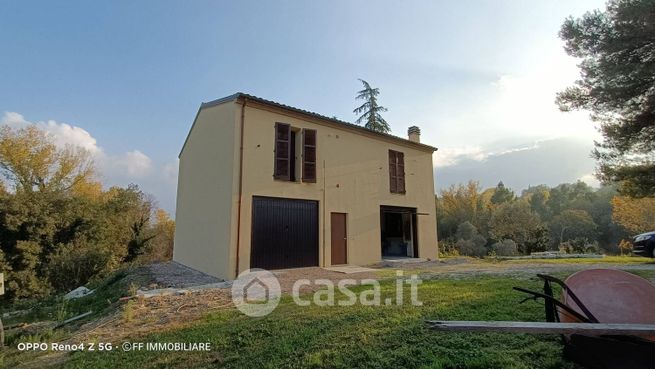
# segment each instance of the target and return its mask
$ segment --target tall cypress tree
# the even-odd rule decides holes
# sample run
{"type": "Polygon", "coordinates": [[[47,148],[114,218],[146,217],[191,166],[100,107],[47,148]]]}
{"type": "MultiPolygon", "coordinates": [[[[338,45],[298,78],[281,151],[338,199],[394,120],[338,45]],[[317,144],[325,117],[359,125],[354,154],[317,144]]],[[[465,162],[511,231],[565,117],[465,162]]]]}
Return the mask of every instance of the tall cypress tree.
{"type": "Polygon", "coordinates": [[[366,80],[359,79],[365,88],[357,92],[356,100],[364,100],[364,103],[353,111],[356,114],[360,115],[356,122],[358,124],[365,122],[365,128],[377,132],[388,133],[390,132],[390,128],[388,124],[382,117],[380,113],[388,110],[385,107],[378,105],[377,98],[379,94],[379,88],[372,88],[366,80]]]}

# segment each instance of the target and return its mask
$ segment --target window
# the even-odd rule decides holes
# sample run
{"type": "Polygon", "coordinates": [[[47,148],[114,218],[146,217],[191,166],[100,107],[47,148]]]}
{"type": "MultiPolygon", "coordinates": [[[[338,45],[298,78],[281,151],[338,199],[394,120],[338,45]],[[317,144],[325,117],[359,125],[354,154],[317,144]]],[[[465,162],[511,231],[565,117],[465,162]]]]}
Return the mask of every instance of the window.
{"type": "Polygon", "coordinates": [[[316,181],[316,130],[308,129],[303,129],[302,159],[302,178],[303,182],[310,182],[315,183],[316,181]]]}
{"type": "Polygon", "coordinates": [[[389,166],[390,188],[390,192],[394,193],[405,194],[405,182],[404,159],[404,153],[392,150],[389,150],[389,166]]]}
{"type": "Polygon", "coordinates": [[[301,130],[292,128],[289,124],[283,123],[276,123],[275,128],[274,171],[274,178],[278,180],[291,181],[296,181],[302,174],[302,182],[316,183],[316,145],[317,137],[316,130],[310,129],[303,129],[301,138],[301,130]],[[302,160],[296,161],[296,153],[302,153],[302,160]]]}
{"type": "Polygon", "coordinates": [[[291,180],[291,150],[291,132],[289,124],[281,123],[276,123],[275,128],[274,170],[274,178],[287,181],[291,180]]]}

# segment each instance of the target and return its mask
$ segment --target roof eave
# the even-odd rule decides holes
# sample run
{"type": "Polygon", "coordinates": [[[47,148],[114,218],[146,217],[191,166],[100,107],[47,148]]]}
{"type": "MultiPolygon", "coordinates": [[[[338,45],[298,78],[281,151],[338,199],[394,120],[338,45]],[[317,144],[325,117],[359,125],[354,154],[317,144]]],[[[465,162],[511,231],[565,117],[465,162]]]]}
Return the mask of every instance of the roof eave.
{"type": "Polygon", "coordinates": [[[201,103],[196,115],[178,156],[178,159],[182,154],[199,115],[202,109],[222,104],[228,102],[235,101],[242,103],[247,100],[254,101],[261,104],[296,113],[310,118],[317,119],[327,122],[332,123],[336,128],[353,130],[363,134],[377,136],[378,138],[391,140],[403,145],[426,151],[436,152],[438,148],[421,143],[412,141],[398,136],[369,130],[369,129],[356,125],[352,123],[343,121],[312,112],[276,102],[240,92],[231,95],[207,102],[201,103]]]}
{"type": "Polygon", "coordinates": [[[411,141],[402,137],[370,130],[361,126],[356,125],[352,123],[329,117],[316,113],[268,100],[244,93],[237,93],[225,98],[216,100],[223,102],[235,99],[240,103],[246,100],[251,100],[261,104],[271,106],[276,108],[293,112],[303,115],[310,118],[317,119],[332,123],[339,129],[352,129],[361,133],[375,136],[382,138],[389,139],[396,142],[422,150],[434,152],[438,150],[438,148],[418,142],[411,141]]]}

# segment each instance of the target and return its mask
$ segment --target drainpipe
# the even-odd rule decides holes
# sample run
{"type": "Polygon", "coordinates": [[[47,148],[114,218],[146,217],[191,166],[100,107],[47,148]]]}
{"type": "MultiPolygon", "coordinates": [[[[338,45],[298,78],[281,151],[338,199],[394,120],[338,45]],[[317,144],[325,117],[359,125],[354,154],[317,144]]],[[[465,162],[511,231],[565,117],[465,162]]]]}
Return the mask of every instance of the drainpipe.
{"type": "Polygon", "coordinates": [[[322,235],[323,240],[322,245],[322,256],[323,254],[322,266],[325,267],[327,266],[326,259],[326,233],[325,228],[327,212],[326,201],[326,178],[325,163],[324,159],[322,164],[323,186],[323,199],[322,206],[323,210],[322,235]]]}
{"type": "Polygon", "coordinates": [[[235,279],[239,274],[239,265],[240,243],[241,214],[242,201],[243,167],[244,136],[245,109],[246,107],[247,98],[244,98],[242,104],[240,120],[240,142],[239,165],[238,190],[237,225],[236,254],[235,279]]]}

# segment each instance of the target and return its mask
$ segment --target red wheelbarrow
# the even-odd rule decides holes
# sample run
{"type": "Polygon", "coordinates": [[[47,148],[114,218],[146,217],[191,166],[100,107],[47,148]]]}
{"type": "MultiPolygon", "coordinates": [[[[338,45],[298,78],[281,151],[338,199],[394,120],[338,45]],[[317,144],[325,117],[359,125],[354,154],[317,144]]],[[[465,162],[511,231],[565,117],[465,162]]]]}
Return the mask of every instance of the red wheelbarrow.
{"type": "Polygon", "coordinates": [[[428,321],[432,329],[447,331],[488,331],[561,334],[565,347],[564,353],[566,357],[588,368],[609,369],[619,369],[632,368],[638,369],[655,368],[655,286],[647,280],[623,271],[608,269],[590,269],[575,273],[563,281],[548,275],[537,274],[544,283],[543,292],[533,291],[519,287],[513,289],[531,295],[522,301],[544,299],[546,322],[478,321],[428,321]],[[562,288],[561,299],[556,298],[553,293],[553,283],[562,288]]]}

